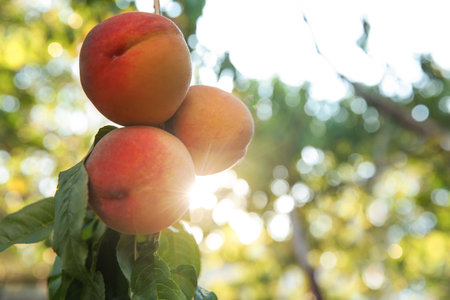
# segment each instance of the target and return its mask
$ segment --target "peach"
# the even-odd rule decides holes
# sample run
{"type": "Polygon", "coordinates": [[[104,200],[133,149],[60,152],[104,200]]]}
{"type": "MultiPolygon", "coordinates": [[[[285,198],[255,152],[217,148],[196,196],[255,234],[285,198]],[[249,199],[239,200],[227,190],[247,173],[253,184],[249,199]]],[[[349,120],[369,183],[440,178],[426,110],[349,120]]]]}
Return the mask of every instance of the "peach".
{"type": "Polygon", "coordinates": [[[104,21],[93,28],[86,37],[81,49],[79,61],[81,84],[87,96],[98,110],[106,117],[116,123],[123,125],[154,125],[165,122],[173,115],[182,102],[187,92],[191,79],[191,70],[190,53],[180,30],[172,21],[159,15],[141,12],[129,12],[114,16],[104,21]]]}
{"type": "Polygon", "coordinates": [[[207,175],[219,172],[232,167],[245,156],[249,144],[253,136],[254,130],[254,126],[253,119],[250,112],[240,99],[232,94],[214,87],[197,85],[190,88],[183,103],[171,121],[174,133],[186,146],[192,157],[197,175],[207,175]]]}
{"type": "Polygon", "coordinates": [[[169,133],[158,128],[149,126],[131,126],[114,130],[103,137],[96,145],[86,161],[86,168],[89,180],[89,203],[94,210],[106,225],[117,231],[129,234],[149,234],[161,231],[174,223],[182,217],[189,207],[188,194],[189,190],[195,179],[195,174],[192,160],[185,146],[175,137],[169,133]]]}

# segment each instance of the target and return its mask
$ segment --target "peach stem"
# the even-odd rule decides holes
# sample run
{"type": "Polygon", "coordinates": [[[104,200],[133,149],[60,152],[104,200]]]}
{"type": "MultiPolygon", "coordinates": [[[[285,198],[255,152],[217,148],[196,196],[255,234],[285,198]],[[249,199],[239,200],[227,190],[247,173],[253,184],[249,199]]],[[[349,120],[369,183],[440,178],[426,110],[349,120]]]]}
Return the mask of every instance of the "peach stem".
{"type": "Polygon", "coordinates": [[[155,14],[161,15],[160,6],[159,0],[154,0],[154,4],[155,14]]]}

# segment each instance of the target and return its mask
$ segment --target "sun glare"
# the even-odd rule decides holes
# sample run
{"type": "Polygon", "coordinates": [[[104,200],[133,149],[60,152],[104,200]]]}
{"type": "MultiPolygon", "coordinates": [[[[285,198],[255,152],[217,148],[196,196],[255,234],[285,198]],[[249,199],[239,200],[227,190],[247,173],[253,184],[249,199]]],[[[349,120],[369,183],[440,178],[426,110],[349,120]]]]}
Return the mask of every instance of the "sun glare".
{"type": "MultiPolygon", "coordinates": [[[[207,176],[198,176],[189,194],[190,200],[190,208],[191,212],[200,209],[211,210],[213,222],[219,226],[227,224],[232,228],[235,233],[238,240],[244,244],[250,244],[256,241],[260,236],[264,226],[262,220],[257,214],[249,212],[245,210],[246,204],[245,198],[249,195],[250,191],[248,184],[245,180],[237,177],[235,171],[230,170],[207,176]],[[218,200],[216,192],[223,188],[231,190],[227,197],[218,200]]],[[[223,237],[217,234],[211,234],[204,239],[209,249],[214,250],[218,250],[223,242],[223,237]]],[[[203,238],[198,232],[196,240],[201,241],[203,238]]]]}
{"type": "Polygon", "coordinates": [[[189,192],[190,204],[190,209],[195,209],[202,208],[210,210],[214,208],[217,204],[218,200],[215,194],[215,192],[222,188],[232,188],[235,186],[237,179],[235,172],[231,170],[226,171],[222,172],[211,175],[205,176],[197,176],[194,184],[189,192]]]}

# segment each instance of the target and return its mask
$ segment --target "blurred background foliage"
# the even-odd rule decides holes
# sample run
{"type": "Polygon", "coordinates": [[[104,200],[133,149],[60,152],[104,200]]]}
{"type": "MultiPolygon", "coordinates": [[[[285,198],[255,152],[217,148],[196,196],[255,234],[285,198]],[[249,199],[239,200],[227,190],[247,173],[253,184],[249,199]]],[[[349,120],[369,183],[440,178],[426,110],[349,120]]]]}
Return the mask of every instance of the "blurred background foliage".
{"type": "MultiPolygon", "coordinates": [[[[421,56],[425,81],[419,86],[414,86],[412,95],[406,99],[383,96],[378,86],[366,87],[343,78],[351,92],[339,102],[317,101],[308,96],[309,85],[289,86],[277,79],[261,82],[246,78],[233,66],[226,52],[211,68],[220,77],[224,74],[233,79],[234,91],[251,108],[256,124],[255,136],[244,161],[233,170],[207,178],[200,178],[188,219],[202,252],[203,266],[200,283],[215,292],[220,299],[315,299],[321,296],[327,299],[448,299],[450,292],[450,234],[450,181],[449,154],[450,72],[439,68],[429,56],[421,56]],[[427,120],[420,120],[420,109],[411,115],[411,110],[418,107],[428,112],[427,120]]],[[[93,26],[106,18],[121,12],[135,10],[134,2],[129,0],[60,0],[56,1],[0,0],[0,218],[36,200],[53,195],[57,184],[57,174],[78,162],[87,152],[95,132],[109,121],[101,117],[85,96],[79,85],[77,56],[84,37],[93,26]]],[[[0,299],[46,298],[46,279],[55,256],[48,243],[17,245],[0,254],[0,299]]],[[[205,0],[167,1],[162,11],[179,25],[191,47],[194,70],[194,83],[198,82],[198,69],[207,65],[203,59],[209,50],[196,44],[196,21],[201,16],[205,0]],[[175,13],[169,9],[175,4],[178,9],[175,13]]],[[[359,46],[364,47],[367,36],[363,36],[359,46]]]]}

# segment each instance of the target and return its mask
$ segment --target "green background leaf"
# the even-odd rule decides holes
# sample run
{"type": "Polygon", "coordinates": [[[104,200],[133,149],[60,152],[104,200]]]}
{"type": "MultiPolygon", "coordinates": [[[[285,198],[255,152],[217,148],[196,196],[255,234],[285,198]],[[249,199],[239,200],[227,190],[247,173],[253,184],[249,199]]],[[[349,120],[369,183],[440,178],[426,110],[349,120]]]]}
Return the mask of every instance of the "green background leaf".
{"type": "Polygon", "coordinates": [[[46,239],[53,229],[54,213],[54,198],[46,198],[27,206],[15,213],[8,215],[0,221],[0,252],[14,244],[19,243],[34,243],[46,239]]]}

